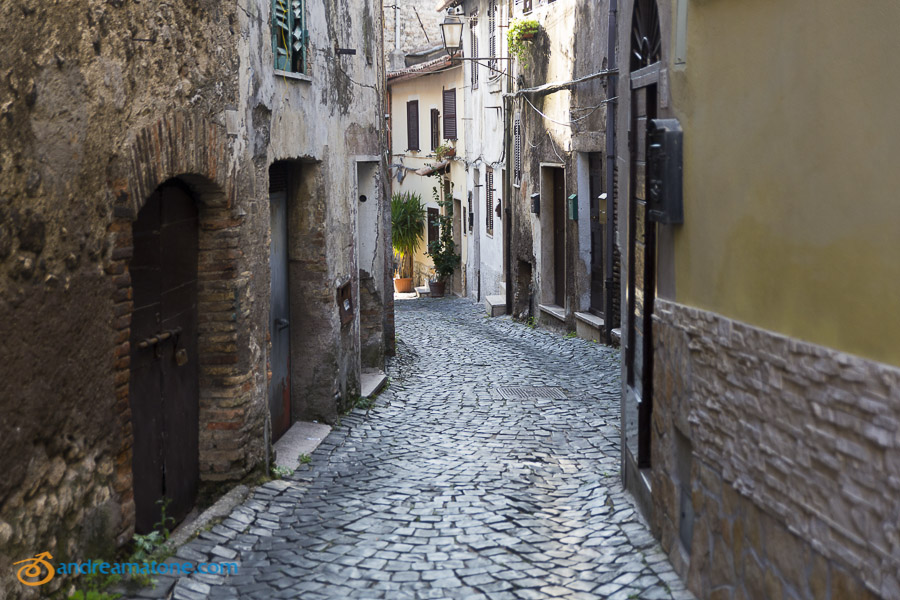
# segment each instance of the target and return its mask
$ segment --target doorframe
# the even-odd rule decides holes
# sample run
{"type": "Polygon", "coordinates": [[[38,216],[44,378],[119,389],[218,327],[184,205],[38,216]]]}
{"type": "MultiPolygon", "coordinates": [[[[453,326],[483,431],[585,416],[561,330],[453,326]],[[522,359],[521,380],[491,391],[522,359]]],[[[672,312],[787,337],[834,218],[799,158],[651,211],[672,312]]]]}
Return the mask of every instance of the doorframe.
{"type": "MultiPolygon", "coordinates": [[[[562,171],[563,181],[563,195],[565,200],[566,163],[539,162],[540,183],[540,263],[541,267],[538,276],[540,283],[540,305],[556,305],[555,272],[554,228],[555,220],[553,213],[553,194],[552,169],[558,169],[562,171]]],[[[564,226],[564,239],[563,243],[564,253],[567,241],[565,234],[565,223],[564,226]]],[[[564,277],[565,279],[565,254],[563,258],[564,277]]],[[[560,306],[564,311],[566,310],[566,306],[560,306]]]]}
{"type": "MultiPolygon", "coordinates": [[[[628,236],[627,247],[628,280],[626,285],[627,305],[627,341],[625,359],[625,385],[628,393],[625,401],[636,401],[638,405],[638,454],[635,458],[639,469],[651,467],[652,414],[653,410],[653,325],[652,321],[656,287],[657,255],[657,225],[644,214],[645,240],[644,246],[643,299],[643,313],[641,383],[641,394],[637,393],[635,386],[635,318],[636,302],[635,298],[636,280],[635,266],[636,232],[636,220],[634,195],[636,182],[635,161],[637,141],[634,124],[636,119],[633,106],[635,90],[656,87],[654,112],[658,111],[659,77],[662,60],[630,73],[629,87],[632,92],[629,96],[628,132],[629,136],[629,191],[626,199],[628,236]]],[[[650,118],[649,102],[646,118],[650,118]]]]}

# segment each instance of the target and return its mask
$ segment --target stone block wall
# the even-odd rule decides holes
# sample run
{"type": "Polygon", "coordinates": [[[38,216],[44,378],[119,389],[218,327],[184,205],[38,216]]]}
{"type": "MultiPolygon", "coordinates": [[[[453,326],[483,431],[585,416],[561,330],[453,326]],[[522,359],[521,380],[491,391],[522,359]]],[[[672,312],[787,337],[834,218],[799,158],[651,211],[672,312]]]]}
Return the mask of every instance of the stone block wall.
{"type": "Polygon", "coordinates": [[[900,598],[900,421],[900,369],[769,332],[705,311],[657,299],[654,320],[654,405],[652,439],[653,527],[691,589],[703,598],[900,598]],[[689,549],[679,540],[680,489],[688,486],[695,519],[689,549]],[[679,476],[677,437],[687,438],[692,455],[689,483],[679,476]]]}

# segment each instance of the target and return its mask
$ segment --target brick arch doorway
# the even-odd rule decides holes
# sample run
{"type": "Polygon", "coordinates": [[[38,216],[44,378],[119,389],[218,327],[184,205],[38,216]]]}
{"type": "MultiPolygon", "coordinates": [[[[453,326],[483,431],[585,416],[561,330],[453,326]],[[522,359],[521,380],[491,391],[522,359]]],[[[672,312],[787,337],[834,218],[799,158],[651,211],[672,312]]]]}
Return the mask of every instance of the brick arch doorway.
{"type": "Polygon", "coordinates": [[[136,517],[135,528],[138,533],[150,532],[160,523],[162,504],[166,505],[165,514],[179,523],[193,506],[199,484],[199,397],[198,300],[199,208],[188,187],[173,178],[159,186],[149,197],[132,224],[133,256],[129,266],[132,284],[133,306],[130,336],[130,363],[129,398],[133,436],[132,468],[136,517]]]}

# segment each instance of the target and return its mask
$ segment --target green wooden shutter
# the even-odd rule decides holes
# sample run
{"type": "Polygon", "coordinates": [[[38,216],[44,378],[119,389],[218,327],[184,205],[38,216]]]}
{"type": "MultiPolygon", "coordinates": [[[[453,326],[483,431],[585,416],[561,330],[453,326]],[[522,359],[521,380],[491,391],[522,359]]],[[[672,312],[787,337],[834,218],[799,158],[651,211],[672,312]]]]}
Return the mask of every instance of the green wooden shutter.
{"type": "Polygon", "coordinates": [[[292,35],[292,12],[288,8],[288,2],[291,0],[273,0],[273,6],[272,11],[273,16],[272,31],[273,40],[274,68],[280,70],[291,71],[292,59],[292,55],[291,51],[292,47],[291,41],[292,35]]]}
{"type": "Polygon", "coordinates": [[[306,10],[306,0],[291,0],[292,20],[292,52],[294,60],[292,63],[293,71],[300,73],[307,73],[308,69],[308,34],[306,10]]]}

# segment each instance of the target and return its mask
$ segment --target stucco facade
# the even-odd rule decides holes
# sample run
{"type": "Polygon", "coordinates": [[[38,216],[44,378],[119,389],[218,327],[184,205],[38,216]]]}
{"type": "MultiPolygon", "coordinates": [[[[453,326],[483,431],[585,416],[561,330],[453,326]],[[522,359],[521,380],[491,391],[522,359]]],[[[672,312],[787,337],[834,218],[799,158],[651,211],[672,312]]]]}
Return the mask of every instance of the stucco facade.
{"type": "MultiPolygon", "coordinates": [[[[699,597],[750,598],[892,598],[900,596],[900,539],[897,535],[900,401],[896,393],[900,362],[895,342],[900,324],[892,298],[900,297],[898,263],[900,213],[891,191],[898,185],[895,171],[879,168],[900,131],[887,114],[898,83],[882,74],[897,71],[896,37],[887,31],[900,15],[896,7],[856,8],[849,14],[839,2],[793,2],[786,5],[658,2],[660,61],[636,71],[631,67],[634,1],[619,2],[620,108],[617,122],[620,214],[631,216],[642,209],[635,191],[643,181],[634,152],[635,110],[652,118],[677,118],[683,131],[683,225],[644,224],[655,236],[655,258],[634,268],[655,277],[652,305],[640,298],[644,320],[623,317],[623,340],[651,340],[631,355],[651,357],[644,387],[628,385],[630,373],[642,373],[625,358],[623,377],[623,463],[626,485],[641,498],[655,531],[678,569],[699,597]],[[652,416],[643,429],[635,394],[652,403],[652,416]],[[822,83],[847,79],[834,93],[823,93],[822,83]],[[628,336],[638,326],[642,335],[628,336]]],[[[640,254],[629,239],[619,239],[625,272],[629,252],[640,254]]]]}
{"type": "MultiPolygon", "coordinates": [[[[432,149],[431,120],[432,111],[438,111],[438,144],[454,148],[456,153],[441,172],[443,180],[451,184],[454,201],[454,241],[461,256],[461,265],[465,265],[468,257],[468,223],[463,201],[467,192],[466,168],[461,156],[466,155],[467,135],[460,119],[465,110],[463,70],[459,64],[451,62],[445,57],[414,68],[388,73],[391,120],[391,159],[392,169],[392,193],[414,193],[419,195],[426,211],[441,211],[433,192],[439,185],[439,173],[430,173],[430,168],[441,163],[432,149]],[[444,92],[452,92],[456,100],[456,139],[446,139],[444,100],[444,92]],[[418,102],[419,150],[409,149],[407,107],[409,102],[418,102]]],[[[434,262],[427,255],[428,229],[427,223],[423,240],[413,258],[415,286],[423,286],[432,274],[434,262]]],[[[450,291],[462,295],[466,281],[463,269],[458,268],[450,291]]]]}
{"type": "Polygon", "coordinates": [[[197,447],[191,457],[202,488],[240,479],[265,466],[272,437],[267,399],[270,344],[270,172],[284,173],[296,194],[289,201],[293,309],[292,418],[334,419],[358,389],[362,346],[371,350],[366,361],[377,366],[392,342],[389,260],[384,164],[380,151],[383,136],[381,6],[368,1],[307,3],[309,64],[305,75],[274,72],[270,1],[245,4],[202,2],[187,7],[128,3],[2,6],[0,62],[7,65],[0,101],[0,332],[6,339],[23,341],[0,350],[0,412],[3,479],[0,495],[0,597],[25,597],[36,592],[15,582],[10,563],[47,549],[59,561],[108,556],[134,533],[136,473],[132,471],[137,425],[132,421],[135,361],[143,360],[135,327],[135,282],[147,280],[132,269],[143,232],[136,229],[159,190],[176,188],[196,206],[195,289],[196,332],[171,330],[147,342],[161,355],[196,373],[197,447]],[[353,291],[352,322],[342,323],[335,294],[348,281],[353,291]],[[386,232],[366,242],[362,257],[357,227],[386,232]],[[376,209],[357,210],[361,188],[369,189],[376,209]],[[178,336],[191,334],[196,342],[179,355],[178,336]],[[334,55],[335,46],[356,49],[356,55],[334,55]]]}

